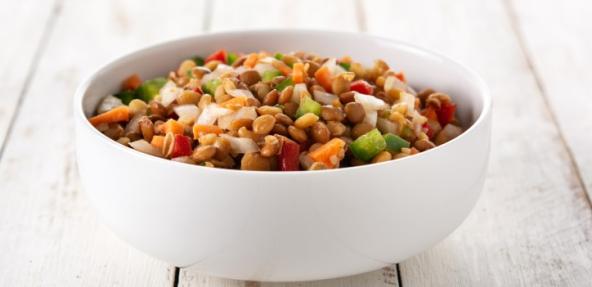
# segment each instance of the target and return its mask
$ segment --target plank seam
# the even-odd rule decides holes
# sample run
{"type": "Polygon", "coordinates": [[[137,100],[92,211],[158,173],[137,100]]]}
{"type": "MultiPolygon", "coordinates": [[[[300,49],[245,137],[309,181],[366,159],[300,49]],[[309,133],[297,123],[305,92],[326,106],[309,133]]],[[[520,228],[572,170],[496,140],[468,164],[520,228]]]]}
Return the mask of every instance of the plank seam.
{"type": "Polygon", "coordinates": [[[358,25],[358,30],[361,32],[367,32],[367,24],[365,11],[364,6],[364,2],[361,1],[363,0],[355,0],[354,4],[354,8],[356,11],[356,18],[358,25]]]}
{"type": "Polygon", "coordinates": [[[173,283],[173,287],[179,287],[180,267],[175,266],[174,268],[173,283]]]}
{"type": "Polygon", "coordinates": [[[543,84],[542,77],[536,68],[529,49],[526,43],[524,35],[519,27],[519,20],[514,6],[512,3],[513,0],[503,0],[504,5],[509,17],[512,29],[517,39],[520,48],[523,54],[528,67],[534,78],[537,88],[541,94],[544,104],[553,124],[557,130],[561,143],[564,147],[567,153],[570,165],[575,174],[578,184],[581,188],[588,206],[592,211],[592,201],[583,178],[580,170],[575,160],[574,154],[568,143],[564,134],[560,127],[559,122],[551,106],[549,99],[547,90],[543,84]]]}
{"type": "Polygon", "coordinates": [[[397,277],[398,287],[403,287],[401,273],[400,269],[400,265],[398,262],[395,267],[396,267],[397,277]]]}
{"type": "Polygon", "coordinates": [[[0,162],[2,161],[4,152],[12,134],[14,125],[19,114],[23,103],[32,81],[36,73],[41,57],[45,51],[55,27],[55,24],[61,11],[61,1],[56,1],[52,8],[52,12],[46,21],[45,29],[44,27],[41,38],[37,47],[33,55],[33,59],[28,70],[21,90],[18,96],[15,107],[14,112],[11,117],[6,131],[6,135],[0,146],[0,162]]]}

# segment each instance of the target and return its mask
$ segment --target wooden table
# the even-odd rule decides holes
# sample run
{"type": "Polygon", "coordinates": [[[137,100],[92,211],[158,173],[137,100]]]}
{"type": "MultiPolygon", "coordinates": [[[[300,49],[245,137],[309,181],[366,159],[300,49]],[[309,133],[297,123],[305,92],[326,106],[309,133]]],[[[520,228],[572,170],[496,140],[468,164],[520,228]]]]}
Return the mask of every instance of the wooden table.
{"type": "Polygon", "coordinates": [[[382,270],[347,278],[295,284],[259,284],[263,286],[590,286],[592,282],[592,212],[590,198],[592,187],[592,101],[589,88],[592,84],[592,5],[584,1],[488,0],[484,1],[456,0],[285,1],[191,0],[161,1],[73,0],[20,0],[3,3],[0,12],[0,72],[2,76],[0,102],[0,286],[260,286],[256,283],[209,277],[191,269],[178,268],[156,260],[129,247],[98,223],[96,216],[79,184],[73,142],[72,96],[80,80],[99,65],[125,52],[166,39],[205,32],[250,28],[303,28],[357,31],[404,40],[443,52],[475,68],[489,83],[494,99],[493,147],[486,186],[478,205],[464,224],[446,239],[426,252],[382,270]]]}

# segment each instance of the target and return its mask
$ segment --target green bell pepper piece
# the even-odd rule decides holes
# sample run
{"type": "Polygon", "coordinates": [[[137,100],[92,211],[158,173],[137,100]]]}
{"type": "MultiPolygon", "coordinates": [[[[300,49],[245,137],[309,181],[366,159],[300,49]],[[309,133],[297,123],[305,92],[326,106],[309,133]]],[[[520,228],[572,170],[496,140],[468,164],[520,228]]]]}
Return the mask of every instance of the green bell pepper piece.
{"type": "Polygon", "coordinates": [[[216,90],[221,84],[221,80],[219,79],[213,79],[203,84],[202,87],[203,92],[212,95],[214,95],[216,90]]]}
{"type": "Polygon", "coordinates": [[[301,98],[299,107],[296,112],[295,117],[298,118],[302,116],[307,113],[312,113],[318,116],[320,116],[321,110],[321,104],[315,101],[311,98],[311,97],[308,96],[301,98]]]}
{"type": "Polygon", "coordinates": [[[349,71],[351,66],[351,64],[349,63],[341,62],[337,64],[339,65],[345,69],[347,71],[349,71]]]}
{"type": "Polygon", "coordinates": [[[201,57],[197,56],[193,57],[192,59],[196,64],[198,66],[203,66],[205,64],[205,60],[201,57]]]}
{"type": "Polygon", "coordinates": [[[401,148],[408,148],[410,145],[410,143],[404,139],[398,136],[391,133],[388,133],[383,136],[385,140],[386,144],[386,149],[389,151],[396,152],[400,152],[401,148]]]}
{"type": "Polygon", "coordinates": [[[286,78],[286,79],[279,83],[276,87],[277,90],[281,92],[282,90],[291,85],[293,85],[291,78],[286,78]]]}
{"type": "Polygon", "coordinates": [[[150,80],[144,81],[136,91],[135,97],[142,100],[147,103],[151,101],[154,97],[154,96],[158,94],[160,90],[165,84],[167,81],[167,79],[163,77],[159,77],[150,80]]]}
{"type": "Polygon", "coordinates": [[[282,60],[283,56],[283,54],[281,53],[276,53],[274,56],[274,58],[278,60],[282,60]]]}
{"type": "Polygon", "coordinates": [[[280,71],[276,70],[268,70],[263,72],[262,79],[263,82],[268,82],[272,81],[275,77],[283,75],[282,74],[280,71]]]}
{"type": "Polygon", "coordinates": [[[226,61],[228,65],[231,65],[238,59],[238,55],[236,53],[230,52],[228,53],[227,54],[226,61]]]}
{"type": "Polygon", "coordinates": [[[354,141],[350,145],[350,149],[353,155],[357,158],[364,161],[369,161],[375,156],[386,148],[386,144],[385,140],[382,135],[378,129],[374,129],[359,137],[354,141]]]}
{"type": "Polygon", "coordinates": [[[113,95],[118,98],[126,105],[128,105],[136,96],[136,91],[134,90],[125,90],[113,95]]]}

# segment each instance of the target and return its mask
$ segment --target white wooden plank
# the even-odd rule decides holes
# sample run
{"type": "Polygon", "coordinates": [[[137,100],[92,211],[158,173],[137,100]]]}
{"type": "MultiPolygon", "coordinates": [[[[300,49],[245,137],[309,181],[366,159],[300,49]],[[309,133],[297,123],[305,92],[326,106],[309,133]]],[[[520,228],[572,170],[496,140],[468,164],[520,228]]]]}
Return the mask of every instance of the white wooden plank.
{"type": "Polygon", "coordinates": [[[592,2],[572,0],[562,1],[560,5],[554,1],[545,0],[541,1],[524,0],[520,1],[508,1],[509,6],[516,18],[518,30],[534,67],[539,77],[539,81],[549,102],[549,107],[553,112],[580,171],[581,176],[587,188],[589,197],[592,197],[592,127],[592,101],[590,95],[590,83],[592,83],[592,56],[590,52],[592,48],[592,22],[589,17],[592,13],[592,2]]]}
{"type": "MultiPolygon", "coordinates": [[[[321,29],[355,31],[359,30],[358,15],[354,1],[316,1],[312,0],[300,1],[274,1],[258,0],[252,1],[225,0],[214,2],[213,8],[211,30],[218,31],[237,29],[291,28],[314,29],[321,29]]],[[[268,283],[246,282],[212,277],[204,274],[192,268],[181,269],[179,281],[179,286],[195,287],[216,286],[260,286],[277,287],[300,286],[320,287],[341,286],[367,286],[371,287],[386,286],[398,286],[396,268],[392,266],[385,269],[354,276],[330,280],[324,280],[311,282],[289,283],[268,283]]]]}
{"type": "Polygon", "coordinates": [[[25,0],[23,1],[10,1],[2,4],[0,11],[0,43],[2,43],[2,49],[0,53],[0,79],[0,89],[3,93],[0,97],[0,151],[5,140],[10,123],[13,117],[28,77],[34,69],[34,62],[37,51],[43,50],[42,43],[43,36],[51,31],[51,24],[55,16],[55,1],[45,1],[25,0]]]}
{"type": "MultiPolygon", "coordinates": [[[[74,158],[72,106],[72,96],[82,77],[104,62],[126,51],[155,41],[201,31],[202,1],[182,0],[149,6],[145,1],[87,1],[65,0],[60,17],[28,91],[8,142],[0,166],[0,286],[172,286],[174,282],[174,267],[140,253],[115,237],[98,223],[95,214],[80,187],[74,158]],[[162,11],[173,7],[177,11],[173,18],[164,21],[162,11]]],[[[103,176],[108,180],[107,172],[103,176]]]]}
{"type": "MultiPolygon", "coordinates": [[[[474,211],[461,227],[445,240],[430,250],[401,263],[402,286],[587,286],[592,276],[592,225],[590,208],[556,127],[551,120],[540,91],[521,50],[503,3],[497,0],[479,1],[460,0],[446,1],[429,0],[409,1],[369,0],[365,6],[368,31],[375,34],[401,39],[439,50],[470,65],[483,75],[490,86],[494,100],[493,144],[488,178],[483,195],[474,211]]],[[[534,10],[538,2],[532,1],[534,10]]]]}

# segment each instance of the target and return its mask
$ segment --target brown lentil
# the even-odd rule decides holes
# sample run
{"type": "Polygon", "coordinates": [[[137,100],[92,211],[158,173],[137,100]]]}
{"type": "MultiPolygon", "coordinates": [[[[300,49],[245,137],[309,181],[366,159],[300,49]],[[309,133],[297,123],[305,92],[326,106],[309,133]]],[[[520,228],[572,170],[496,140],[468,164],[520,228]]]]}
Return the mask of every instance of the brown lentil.
{"type": "Polygon", "coordinates": [[[249,128],[252,126],[253,122],[253,120],[252,119],[244,118],[240,118],[232,121],[228,127],[229,130],[234,131],[238,131],[241,127],[245,127],[249,128]]]}
{"type": "Polygon", "coordinates": [[[329,141],[331,136],[331,133],[327,126],[322,122],[315,122],[312,126],[310,131],[312,139],[316,142],[319,143],[325,143],[329,141]]]}
{"type": "Polygon", "coordinates": [[[300,117],[294,122],[294,126],[300,129],[305,129],[311,126],[316,123],[319,119],[320,118],[316,115],[312,113],[306,113],[300,117]]]}
{"type": "Polygon", "coordinates": [[[296,127],[292,125],[291,124],[288,128],[288,132],[291,137],[298,142],[302,143],[306,142],[308,138],[305,131],[296,127]]]}
{"type": "Polygon", "coordinates": [[[257,108],[257,113],[260,115],[274,115],[282,113],[282,109],[278,107],[266,105],[265,105],[257,108]]]}
{"type": "Polygon", "coordinates": [[[273,128],[272,133],[276,134],[280,134],[281,135],[286,136],[289,134],[286,126],[282,124],[276,123],[273,128]]]}
{"type": "Polygon", "coordinates": [[[360,123],[364,119],[365,115],[365,111],[363,107],[360,103],[355,102],[351,102],[346,104],[344,108],[348,121],[354,124],[360,123]]]}
{"type": "Polygon", "coordinates": [[[249,70],[245,71],[239,75],[239,79],[243,82],[249,86],[253,85],[260,81],[261,79],[260,75],[259,74],[256,70],[249,70]]]}
{"type": "Polygon", "coordinates": [[[206,161],[210,159],[215,155],[217,151],[216,147],[215,147],[211,145],[201,145],[196,148],[193,152],[191,156],[192,159],[198,162],[206,161]]]}
{"type": "Polygon", "coordinates": [[[366,122],[362,122],[357,124],[352,128],[351,134],[352,133],[352,138],[356,139],[360,136],[365,134],[375,128],[370,124],[366,122]]]}
{"type": "Polygon", "coordinates": [[[278,99],[278,103],[280,104],[284,104],[290,102],[293,94],[293,86],[289,86],[285,88],[284,88],[281,93],[278,99]]]}
{"type": "Polygon", "coordinates": [[[293,102],[285,102],[284,105],[283,111],[284,113],[292,118],[294,118],[296,112],[298,108],[298,104],[297,104],[293,102]]]}
{"type": "Polygon", "coordinates": [[[283,124],[287,126],[293,124],[293,120],[288,116],[280,112],[281,113],[277,113],[273,116],[275,117],[277,122],[283,124]]]}
{"type": "Polygon", "coordinates": [[[264,96],[263,100],[263,104],[266,105],[272,106],[276,104],[278,100],[279,96],[278,90],[274,89],[264,96]]]}
{"type": "Polygon", "coordinates": [[[336,137],[342,136],[345,132],[346,131],[346,127],[343,123],[335,121],[328,121],[326,125],[329,130],[331,134],[331,136],[336,137]]]}
{"type": "Polygon", "coordinates": [[[241,160],[241,170],[267,171],[271,169],[271,164],[269,158],[263,156],[257,152],[253,153],[246,153],[241,160]]]}
{"type": "Polygon", "coordinates": [[[261,149],[261,155],[267,157],[276,156],[279,151],[280,147],[280,143],[276,136],[268,135],[264,137],[264,143],[262,148],[261,149]]]}
{"type": "Polygon", "coordinates": [[[342,104],[346,104],[354,101],[354,96],[356,94],[352,91],[348,91],[350,92],[347,92],[339,94],[339,100],[340,100],[342,104]]]}
{"type": "Polygon", "coordinates": [[[387,151],[383,151],[379,153],[370,161],[373,163],[375,163],[387,161],[391,160],[392,158],[391,154],[387,151]]]}
{"type": "Polygon", "coordinates": [[[253,130],[256,134],[263,135],[268,134],[273,128],[275,124],[275,119],[276,118],[271,115],[263,115],[258,117],[254,120],[252,124],[253,130]]]}
{"type": "Polygon", "coordinates": [[[142,136],[145,140],[149,142],[152,140],[154,133],[154,124],[148,117],[144,116],[143,117],[139,119],[138,123],[142,136]]]}
{"type": "Polygon", "coordinates": [[[341,109],[333,107],[323,106],[321,109],[321,118],[326,121],[337,121],[339,122],[343,121],[344,117],[345,117],[343,112],[341,109]]]}

